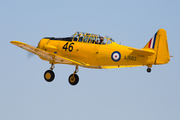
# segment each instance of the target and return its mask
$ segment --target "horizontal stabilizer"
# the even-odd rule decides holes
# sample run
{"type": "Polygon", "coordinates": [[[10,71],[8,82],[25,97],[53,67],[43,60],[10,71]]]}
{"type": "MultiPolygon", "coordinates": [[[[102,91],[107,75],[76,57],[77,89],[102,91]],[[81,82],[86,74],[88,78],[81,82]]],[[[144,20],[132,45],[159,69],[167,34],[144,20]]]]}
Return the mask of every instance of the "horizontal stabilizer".
{"type": "Polygon", "coordinates": [[[130,50],[134,50],[132,51],[138,54],[147,55],[152,55],[156,53],[152,50],[146,49],[139,49],[133,48],[129,48],[130,50]]]}

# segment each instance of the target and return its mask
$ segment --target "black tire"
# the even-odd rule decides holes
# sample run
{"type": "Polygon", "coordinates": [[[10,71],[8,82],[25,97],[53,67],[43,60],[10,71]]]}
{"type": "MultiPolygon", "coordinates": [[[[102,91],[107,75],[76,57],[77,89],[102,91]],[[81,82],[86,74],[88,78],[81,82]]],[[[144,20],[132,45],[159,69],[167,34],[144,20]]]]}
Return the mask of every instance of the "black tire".
{"type": "Polygon", "coordinates": [[[51,70],[47,70],[44,74],[44,79],[48,82],[52,82],[54,80],[55,76],[54,72],[51,70]]]}
{"type": "Polygon", "coordinates": [[[151,72],[151,68],[147,68],[147,72],[150,73],[151,72]]]}
{"type": "Polygon", "coordinates": [[[71,85],[75,85],[79,82],[79,78],[77,74],[76,75],[75,73],[73,78],[73,74],[70,75],[68,80],[71,85]]]}

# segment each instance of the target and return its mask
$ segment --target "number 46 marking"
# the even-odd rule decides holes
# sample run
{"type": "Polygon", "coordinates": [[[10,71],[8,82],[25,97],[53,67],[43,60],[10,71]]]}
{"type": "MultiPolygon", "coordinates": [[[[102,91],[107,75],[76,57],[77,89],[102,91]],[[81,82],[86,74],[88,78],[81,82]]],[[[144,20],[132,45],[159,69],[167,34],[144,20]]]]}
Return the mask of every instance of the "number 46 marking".
{"type": "Polygon", "coordinates": [[[74,43],[70,43],[68,47],[68,43],[70,42],[67,42],[62,48],[63,50],[64,48],[66,52],[67,48],[70,52],[72,52],[74,43]]]}

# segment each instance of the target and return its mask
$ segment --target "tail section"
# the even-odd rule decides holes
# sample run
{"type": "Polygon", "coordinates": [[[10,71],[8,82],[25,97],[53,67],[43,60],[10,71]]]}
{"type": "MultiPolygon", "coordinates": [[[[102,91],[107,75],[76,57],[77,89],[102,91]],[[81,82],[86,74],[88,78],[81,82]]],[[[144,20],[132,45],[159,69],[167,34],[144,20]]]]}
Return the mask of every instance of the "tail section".
{"type": "Polygon", "coordinates": [[[165,64],[169,62],[170,61],[170,57],[169,52],[167,38],[166,31],[163,29],[159,29],[155,34],[146,45],[144,48],[145,49],[149,49],[154,50],[156,54],[155,53],[155,57],[154,64],[165,64]]]}

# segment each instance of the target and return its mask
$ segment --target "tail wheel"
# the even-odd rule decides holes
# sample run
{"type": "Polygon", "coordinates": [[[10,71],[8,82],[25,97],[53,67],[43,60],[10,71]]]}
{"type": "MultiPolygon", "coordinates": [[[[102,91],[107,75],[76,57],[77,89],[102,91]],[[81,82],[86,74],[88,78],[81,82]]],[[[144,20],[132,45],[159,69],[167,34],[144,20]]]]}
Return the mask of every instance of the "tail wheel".
{"type": "Polygon", "coordinates": [[[48,82],[50,82],[54,80],[55,76],[54,72],[51,70],[47,70],[44,74],[44,79],[48,82]]]}
{"type": "Polygon", "coordinates": [[[151,72],[151,68],[147,68],[147,72],[150,73],[151,72]]]}
{"type": "Polygon", "coordinates": [[[76,85],[79,81],[79,78],[77,74],[73,74],[75,75],[71,74],[69,77],[69,79],[68,79],[70,84],[72,85],[76,85]]]}

